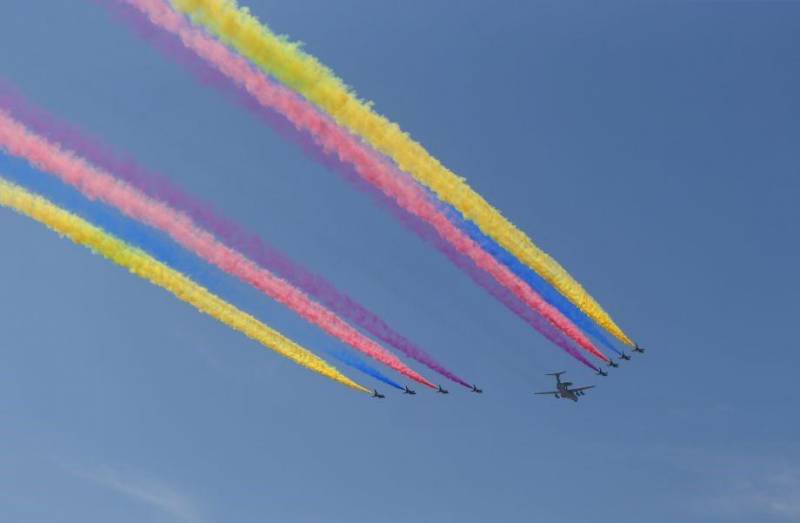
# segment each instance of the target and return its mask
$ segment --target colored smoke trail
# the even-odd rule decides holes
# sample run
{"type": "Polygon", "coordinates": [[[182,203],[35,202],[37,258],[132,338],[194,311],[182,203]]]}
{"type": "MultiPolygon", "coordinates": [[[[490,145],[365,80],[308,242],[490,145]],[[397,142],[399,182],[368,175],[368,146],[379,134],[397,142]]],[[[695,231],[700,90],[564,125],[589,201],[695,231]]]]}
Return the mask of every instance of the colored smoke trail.
{"type": "Polygon", "coordinates": [[[487,252],[510,269],[548,302],[555,307],[574,323],[603,344],[607,348],[618,354],[622,353],[607,337],[604,331],[583,312],[550,285],[549,283],[493,240],[482,233],[480,229],[472,222],[464,219],[458,211],[451,206],[442,204],[440,208],[457,227],[466,233],[487,252]]]}
{"type": "Polygon", "coordinates": [[[0,145],[11,154],[22,157],[41,170],[54,174],[67,183],[76,187],[90,199],[98,199],[117,208],[126,215],[167,233],[177,243],[213,265],[253,286],[294,311],[329,334],[414,380],[435,389],[434,385],[401,362],[397,357],[341,320],[336,315],[310,299],[302,292],[258,266],[244,256],[217,241],[214,236],[196,226],[188,216],[146,196],[139,191],[32,133],[0,110],[0,145]]]}
{"type": "MultiPolygon", "coordinates": [[[[260,237],[244,230],[241,226],[221,216],[210,207],[199,202],[174,185],[162,175],[144,169],[131,159],[121,158],[115,152],[86,136],[79,130],[57,121],[45,112],[29,103],[13,88],[0,80],[0,108],[4,108],[11,116],[51,142],[55,142],[80,155],[93,165],[114,174],[154,199],[165,202],[175,209],[186,214],[200,226],[214,234],[229,246],[241,252],[256,263],[301,289],[341,317],[447,378],[466,387],[470,385],[404,336],[397,332],[376,315],[336,288],[329,282],[294,262],[283,253],[262,241],[260,237]]],[[[286,125],[284,118],[258,104],[248,95],[182,45],[178,39],[176,44],[162,37],[168,33],[153,34],[151,23],[144,19],[151,32],[142,27],[140,32],[158,40],[160,46],[196,72],[199,76],[246,103],[247,108],[273,125],[286,125]]],[[[144,24],[133,15],[142,16],[138,11],[129,12],[121,7],[134,8],[118,4],[120,16],[132,22],[138,28],[144,24]]],[[[308,149],[313,144],[303,143],[304,148],[308,149]]],[[[292,127],[293,135],[300,135],[292,127]]],[[[326,161],[329,156],[323,156],[321,160],[326,161]]],[[[288,128],[284,134],[289,135],[288,128]]]]}
{"type": "MultiPolygon", "coordinates": [[[[535,311],[528,307],[506,288],[502,286],[486,272],[480,269],[468,258],[459,252],[451,245],[442,239],[430,225],[401,208],[391,199],[361,178],[343,163],[334,167],[359,190],[364,192],[394,215],[405,227],[445,256],[457,267],[493,297],[551,342],[588,367],[597,372],[598,368],[587,360],[564,333],[535,311]]],[[[464,384],[468,388],[472,387],[468,384],[464,384]]]]}
{"type": "MultiPolygon", "coordinates": [[[[5,107],[18,119],[49,139],[60,142],[97,165],[113,172],[152,197],[163,199],[178,209],[188,214],[205,228],[213,232],[229,245],[243,252],[258,263],[299,287],[342,317],[454,382],[471,389],[471,384],[442,365],[407,339],[392,329],[382,320],[323,279],[290,260],[275,248],[263,243],[259,237],[246,232],[233,222],[229,222],[184,194],[159,175],[145,171],[131,160],[120,161],[107,149],[84,138],[74,128],[64,132],[53,118],[27,104],[23,98],[0,82],[0,107],[5,90],[5,107]]],[[[132,26],[137,33],[192,72],[202,84],[210,85],[255,116],[263,120],[285,139],[298,145],[308,157],[337,173],[391,212],[405,227],[438,250],[476,283],[546,338],[592,369],[597,370],[558,329],[527,307],[511,293],[439,237],[433,229],[420,219],[410,214],[373,186],[361,179],[352,166],[322,151],[307,134],[298,130],[272,109],[261,105],[244,89],[185,47],[178,36],[155,28],[144,14],[122,0],[105,3],[120,20],[132,26]]]]}
{"type": "Polygon", "coordinates": [[[327,349],[327,354],[337,359],[343,363],[360,371],[384,383],[401,390],[405,390],[405,387],[396,382],[378,370],[370,365],[354,353],[343,349],[327,349]]]}
{"type": "Polygon", "coordinates": [[[200,30],[191,27],[178,15],[159,0],[127,0],[130,4],[140,9],[154,24],[178,35],[184,44],[247,90],[260,103],[281,113],[298,128],[309,132],[319,147],[334,153],[342,160],[353,165],[360,176],[378,187],[406,210],[430,223],[439,234],[528,305],[541,314],[551,323],[563,331],[581,347],[603,361],[609,361],[574,324],[534,292],[506,267],[501,264],[457,228],[429,202],[428,197],[416,183],[406,181],[389,165],[356,138],[321,115],[314,107],[285,88],[274,83],[256,71],[242,58],[233,54],[220,43],[210,38],[200,30]]]}
{"type": "Polygon", "coordinates": [[[185,250],[176,248],[173,242],[160,232],[141,223],[127,218],[112,207],[87,199],[76,189],[63,183],[60,179],[36,169],[23,159],[8,155],[0,148],[0,171],[5,180],[44,198],[53,204],[76,215],[129,245],[143,250],[158,260],[190,278],[216,295],[222,297],[220,281],[213,273],[215,269],[210,267],[185,250]]]}
{"type": "MultiPolygon", "coordinates": [[[[597,371],[597,367],[587,360],[566,335],[541,315],[521,302],[514,294],[500,284],[485,272],[477,268],[472,261],[454,249],[424,223],[407,214],[401,209],[395,206],[399,219],[411,230],[442,253],[457,267],[470,277],[473,281],[520,318],[554,344],[591,369],[597,371]]],[[[394,203],[387,201],[387,206],[394,203]]]]}
{"type": "Polygon", "coordinates": [[[371,104],[361,100],[329,69],[312,56],[302,51],[300,45],[275,34],[234,0],[169,0],[173,6],[246,57],[268,74],[290,87],[321,108],[338,123],[363,138],[377,150],[389,157],[403,170],[430,189],[443,201],[453,206],[489,236],[540,275],[595,321],[627,345],[634,344],[603,309],[568,272],[486,201],[463,180],[444,166],[397,125],[373,110],[371,104]]]}
{"type": "MultiPolygon", "coordinates": [[[[215,277],[214,271],[197,258],[182,249],[176,249],[169,239],[155,230],[141,223],[128,219],[112,208],[86,199],[75,189],[64,184],[58,179],[37,170],[23,160],[15,157],[8,156],[0,151],[0,171],[6,180],[28,191],[39,195],[59,207],[65,209],[131,246],[142,250],[168,266],[186,276],[223,299],[223,294],[230,294],[231,288],[225,284],[226,280],[215,277]]],[[[357,356],[354,352],[340,348],[327,350],[327,354],[347,365],[401,390],[403,387],[357,356]]]]}
{"type": "Polygon", "coordinates": [[[293,361],[322,375],[359,391],[369,393],[369,390],[353,381],[323,360],[242,311],[211,293],[182,274],[165,265],[138,249],[133,248],[82,219],[54,205],[48,201],[0,178],[0,206],[10,208],[43,224],[52,230],[89,249],[135,274],[166,290],[197,309],[293,361]]]}

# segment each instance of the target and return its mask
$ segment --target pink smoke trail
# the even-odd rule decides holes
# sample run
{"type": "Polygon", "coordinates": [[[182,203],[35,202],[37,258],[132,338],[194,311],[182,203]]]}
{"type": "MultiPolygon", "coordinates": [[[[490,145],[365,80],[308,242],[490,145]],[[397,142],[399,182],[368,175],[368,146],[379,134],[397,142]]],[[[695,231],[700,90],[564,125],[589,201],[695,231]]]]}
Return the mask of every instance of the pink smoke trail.
{"type": "MultiPolygon", "coordinates": [[[[77,130],[59,131],[51,118],[27,106],[22,98],[10,93],[5,106],[37,132],[76,151],[96,165],[113,172],[138,188],[155,187],[150,196],[164,200],[188,214],[204,227],[216,234],[227,244],[243,252],[256,262],[299,287],[342,317],[359,326],[374,336],[457,383],[469,388],[470,384],[444,367],[410,341],[392,329],[382,320],[320,277],[309,272],[272,247],[263,244],[260,238],[244,231],[236,224],[228,221],[202,206],[158,175],[144,171],[130,160],[121,164],[111,152],[94,143],[88,144],[88,150],[80,148],[86,141],[77,130]],[[31,117],[25,119],[20,115],[32,113],[31,117]],[[109,161],[110,165],[101,163],[98,158],[109,161]]],[[[509,291],[438,235],[429,224],[398,206],[396,202],[360,177],[352,166],[321,150],[306,132],[299,130],[271,108],[261,105],[243,88],[184,45],[178,36],[154,26],[147,16],[122,0],[107,1],[95,0],[106,5],[122,21],[131,26],[136,33],[186,68],[203,84],[211,86],[258,118],[262,119],[285,139],[299,145],[305,154],[341,176],[359,190],[369,195],[377,204],[386,208],[409,230],[439,251],[478,285],[550,341],[593,370],[598,371],[563,333],[540,315],[526,306],[509,291]]],[[[0,80],[0,106],[3,98],[3,86],[0,80]]],[[[404,172],[396,171],[398,175],[408,177],[404,172]]]]}
{"type": "MultiPolygon", "coordinates": [[[[266,244],[258,236],[249,233],[237,224],[217,214],[213,208],[194,199],[161,175],[142,168],[133,159],[123,158],[102,144],[84,135],[79,129],[55,120],[51,115],[27,102],[13,87],[0,79],[0,108],[4,108],[13,118],[49,141],[58,143],[81,156],[93,165],[113,174],[156,200],[163,201],[173,208],[186,214],[199,225],[214,234],[226,244],[244,254],[259,265],[299,288],[344,319],[360,327],[379,339],[451,380],[469,388],[470,384],[445,367],[412,342],[387,325],[384,321],[322,278],[290,260],[285,254],[266,244]]],[[[223,89],[236,88],[229,80],[184,47],[178,39],[177,44],[188,57],[182,55],[168,42],[160,40],[159,45],[182,61],[191,56],[196,62],[187,63],[201,78],[223,89]]],[[[275,125],[281,117],[257,104],[249,95],[242,91],[237,98],[248,103],[248,108],[275,125]]],[[[132,14],[124,11],[119,14],[129,21],[132,14]]],[[[145,17],[143,21],[153,31],[153,27],[145,17]]],[[[142,14],[124,5],[141,18],[142,14]]],[[[141,24],[131,19],[138,29],[141,24]]],[[[147,37],[158,36],[145,33],[147,37]]],[[[298,134],[292,126],[291,131],[298,134]]]]}
{"type": "Polygon", "coordinates": [[[117,208],[126,215],[164,232],[180,245],[196,254],[201,258],[258,289],[333,336],[406,376],[432,388],[436,388],[433,384],[402,363],[397,357],[341,320],[333,313],[310,299],[302,292],[258,266],[244,256],[217,241],[214,236],[199,227],[186,215],[148,197],[136,189],[91,165],[31,132],[4,112],[0,110],[0,146],[13,155],[24,158],[39,169],[56,175],[66,183],[74,186],[90,199],[98,199],[117,208]]]}
{"type": "MultiPolygon", "coordinates": [[[[487,273],[476,266],[473,261],[459,252],[442,238],[428,223],[402,209],[393,201],[374,187],[358,177],[357,173],[346,172],[344,163],[335,167],[357,188],[372,197],[380,205],[385,207],[408,229],[440,252],[478,285],[550,341],[596,373],[599,369],[589,361],[584,356],[565,334],[535,311],[528,307],[506,288],[502,286],[487,273]]],[[[401,176],[409,177],[406,173],[399,172],[401,176]]]]}
{"type": "Polygon", "coordinates": [[[260,103],[281,113],[299,129],[307,130],[324,150],[335,153],[340,159],[353,165],[360,176],[378,187],[402,207],[431,224],[438,234],[512,292],[528,306],[538,312],[588,352],[603,361],[609,361],[573,323],[545,301],[519,278],[482,249],[456,227],[432,205],[419,187],[397,176],[394,169],[354,137],[319,114],[313,106],[282,86],[276,84],[252,68],[249,63],[200,30],[192,27],[179,15],[159,0],[126,0],[147,15],[154,24],[179,36],[184,45],[212,64],[220,71],[243,87],[260,103]]]}

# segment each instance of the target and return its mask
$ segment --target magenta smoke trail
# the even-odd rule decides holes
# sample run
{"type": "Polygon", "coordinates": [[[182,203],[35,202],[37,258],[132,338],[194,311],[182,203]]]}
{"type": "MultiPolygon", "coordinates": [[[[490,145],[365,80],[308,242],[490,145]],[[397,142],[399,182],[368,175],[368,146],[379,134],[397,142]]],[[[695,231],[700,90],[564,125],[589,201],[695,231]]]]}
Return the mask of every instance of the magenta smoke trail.
{"type": "Polygon", "coordinates": [[[246,89],[258,102],[279,112],[298,128],[308,131],[320,147],[337,155],[340,159],[353,165],[361,177],[374,184],[408,211],[430,223],[441,236],[512,292],[528,306],[537,311],[584,349],[603,361],[609,361],[573,323],[545,301],[507,268],[498,262],[441,214],[418,185],[406,183],[373,151],[362,144],[359,140],[321,116],[313,106],[287,89],[273,82],[253,69],[249,63],[203,32],[190,26],[183,18],[159,0],[127,0],[146,14],[154,24],[179,36],[184,45],[212,64],[220,71],[246,89]]]}
{"type": "MultiPolygon", "coordinates": [[[[599,369],[589,361],[584,356],[568,337],[535,311],[525,305],[512,293],[500,284],[484,271],[480,269],[468,258],[459,252],[451,245],[442,239],[430,225],[403,209],[373,186],[367,183],[354,172],[351,166],[338,162],[330,162],[330,167],[338,172],[358,189],[366,194],[390,212],[408,229],[444,255],[457,267],[487,292],[550,341],[596,373],[599,369]]],[[[399,175],[409,177],[404,172],[399,175]]]]}
{"type": "MultiPolygon", "coordinates": [[[[123,158],[102,144],[86,136],[78,129],[55,120],[51,115],[27,102],[14,88],[0,79],[0,106],[16,119],[50,141],[59,143],[80,155],[92,164],[115,175],[154,199],[165,202],[190,217],[198,224],[216,235],[229,246],[243,253],[258,264],[290,282],[342,317],[443,376],[466,387],[471,385],[388,325],[379,317],[337,289],[323,278],[295,263],[280,251],[264,243],[258,236],[246,231],[237,224],[219,215],[211,207],[196,200],[175,186],[162,175],[144,169],[131,159],[123,158]]],[[[158,45],[182,61],[187,58],[187,65],[203,79],[220,88],[230,91],[231,82],[177,42],[170,42],[162,38],[169,35],[160,30],[151,35],[153,27],[147,20],[143,19],[150,31],[140,31],[144,35],[159,39],[158,45]]],[[[236,88],[236,92],[228,92],[272,125],[284,125],[279,131],[285,135],[293,134],[304,137],[288,126],[283,118],[255,103],[252,98],[236,88]]],[[[143,16],[125,5],[119,7],[126,7],[130,12],[120,10],[120,14],[136,26],[143,25],[134,18],[143,16]]],[[[310,143],[303,146],[308,153],[310,143]]]]}
{"type": "Polygon", "coordinates": [[[391,211],[403,225],[439,251],[476,283],[520,318],[557,346],[582,363],[596,372],[598,368],[586,359],[565,334],[554,326],[538,313],[525,305],[512,293],[501,285],[484,271],[480,270],[470,259],[460,253],[444,240],[426,223],[402,209],[384,195],[373,188],[362,183],[362,189],[367,192],[381,204],[391,211]]]}
{"type": "Polygon", "coordinates": [[[11,154],[25,159],[38,168],[57,176],[66,183],[74,186],[90,199],[98,199],[117,208],[128,216],[164,232],[180,245],[196,254],[201,258],[258,289],[333,336],[406,376],[432,388],[437,387],[402,363],[397,357],[347,324],[330,311],[310,299],[300,291],[257,265],[241,254],[220,243],[208,232],[200,228],[187,216],[158,201],[153,200],[129,185],[100,170],[33,133],[0,110],[0,146],[11,154]]]}
{"type": "MultiPolygon", "coordinates": [[[[483,289],[550,341],[593,370],[598,369],[586,359],[564,334],[539,314],[527,307],[515,296],[441,238],[427,223],[400,207],[391,199],[361,178],[352,166],[329,154],[324,154],[309,136],[290,124],[283,116],[260,104],[242,88],[186,47],[177,36],[155,27],[143,13],[129,5],[126,0],[116,0],[107,5],[120,20],[130,25],[138,34],[185,67],[203,84],[211,86],[264,121],[285,139],[298,145],[307,156],[335,172],[389,211],[409,230],[439,251],[483,289]]],[[[236,224],[226,220],[170,185],[168,181],[152,173],[144,173],[133,162],[114,162],[112,153],[95,145],[84,150],[79,146],[87,141],[76,132],[55,134],[53,120],[39,111],[37,132],[65,144],[97,165],[118,173],[130,183],[142,189],[144,185],[154,186],[154,192],[147,192],[152,197],[167,196],[168,203],[190,215],[199,223],[216,234],[229,245],[245,253],[253,260],[299,287],[336,312],[376,337],[451,380],[470,389],[470,384],[447,369],[390,327],[382,320],[323,279],[291,261],[283,254],[262,242],[260,238],[245,231],[236,224]],[[94,161],[99,157],[110,160],[111,164],[94,161]],[[64,141],[75,138],[76,143],[64,141]]],[[[35,109],[27,106],[20,96],[9,98],[12,108],[19,109],[18,114],[30,113],[35,109]]],[[[411,181],[406,173],[397,173],[411,181]]],[[[4,95],[0,81],[0,98],[4,95]]]]}
{"type": "MultiPolygon", "coordinates": [[[[176,35],[156,28],[144,14],[128,4],[126,0],[117,0],[109,5],[120,20],[131,25],[139,35],[152,43],[198,77],[203,84],[212,86],[268,124],[286,140],[296,143],[305,154],[341,176],[390,212],[408,229],[439,251],[487,292],[546,338],[585,365],[596,371],[596,367],[587,360],[565,335],[539,314],[527,307],[507,289],[501,285],[440,237],[428,224],[405,210],[375,187],[362,179],[351,165],[329,154],[324,154],[308,134],[300,131],[272,109],[260,104],[242,88],[187,48],[176,35]]],[[[388,326],[383,321],[317,276],[292,263],[285,255],[262,244],[259,238],[247,234],[232,223],[225,222],[220,217],[205,222],[206,215],[198,212],[197,221],[218,235],[228,244],[247,253],[257,262],[314,296],[330,308],[381,340],[453,381],[469,388],[470,384],[445,368],[388,326]]],[[[188,205],[184,201],[170,199],[171,204],[189,212],[200,204],[188,205]]],[[[397,170],[398,175],[413,183],[407,174],[397,170]]],[[[137,176],[125,177],[130,183],[137,184],[137,176]]],[[[175,194],[178,190],[170,187],[167,194],[175,194]]]]}

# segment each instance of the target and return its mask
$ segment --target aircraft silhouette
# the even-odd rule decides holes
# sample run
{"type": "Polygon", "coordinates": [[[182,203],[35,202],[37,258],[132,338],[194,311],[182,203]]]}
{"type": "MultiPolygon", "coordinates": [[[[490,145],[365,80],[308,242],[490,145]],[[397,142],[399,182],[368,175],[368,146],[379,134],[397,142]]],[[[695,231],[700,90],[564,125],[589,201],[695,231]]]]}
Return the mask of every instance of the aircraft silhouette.
{"type": "Polygon", "coordinates": [[[559,377],[566,372],[562,371],[556,373],[546,374],[550,376],[555,376],[557,382],[555,391],[537,392],[534,394],[543,395],[551,394],[556,398],[568,399],[577,402],[580,396],[585,395],[585,391],[594,387],[594,385],[575,388],[570,388],[573,382],[562,382],[559,377]]]}

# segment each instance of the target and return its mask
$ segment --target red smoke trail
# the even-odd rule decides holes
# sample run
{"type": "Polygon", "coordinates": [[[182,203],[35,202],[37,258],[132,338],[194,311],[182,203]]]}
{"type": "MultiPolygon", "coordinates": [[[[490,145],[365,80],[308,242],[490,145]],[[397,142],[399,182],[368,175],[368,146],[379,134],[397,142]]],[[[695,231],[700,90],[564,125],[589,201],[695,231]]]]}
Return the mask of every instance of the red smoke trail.
{"type": "MultiPolygon", "coordinates": [[[[439,251],[483,289],[554,344],[597,373],[598,368],[585,358],[583,354],[562,331],[558,329],[538,313],[524,304],[510,291],[501,285],[487,273],[479,268],[468,258],[457,251],[452,245],[448,243],[427,223],[407,212],[373,186],[358,177],[356,173],[342,172],[343,176],[360,190],[372,197],[378,204],[385,207],[407,228],[439,251]]],[[[331,167],[343,171],[344,163],[331,167]]],[[[407,174],[400,172],[401,176],[409,177],[407,174]]]]}
{"type": "Polygon", "coordinates": [[[248,62],[200,30],[192,27],[179,15],[159,0],[126,0],[146,14],[154,24],[178,35],[185,45],[243,87],[260,103],[281,113],[299,129],[309,132],[320,147],[336,155],[340,160],[352,164],[360,176],[378,187],[382,192],[396,201],[400,206],[431,224],[437,232],[459,251],[488,273],[530,307],[538,312],[587,351],[603,361],[609,361],[573,323],[545,301],[524,282],[496,260],[456,227],[428,201],[427,196],[416,184],[396,175],[396,171],[357,139],[325,118],[310,104],[289,90],[274,83],[251,67],[248,62]]]}
{"type": "Polygon", "coordinates": [[[211,234],[200,228],[186,215],[148,197],[137,190],[30,132],[0,110],[0,145],[11,154],[24,158],[39,169],[56,175],[66,183],[74,186],[91,199],[98,199],[117,208],[126,215],[164,232],[183,247],[195,253],[201,258],[253,286],[294,311],[329,334],[406,376],[432,388],[436,388],[433,384],[402,363],[397,357],[347,324],[330,311],[310,299],[303,293],[269,272],[259,267],[246,257],[217,241],[211,234]]]}
{"type": "MultiPolygon", "coordinates": [[[[217,235],[229,245],[241,251],[258,263],[306,292],[339,315],[381,340],[457,383],[469,388],[471,384],[453,373],[369,311],[319,276],[310,272],[255,236],[242,230],[240,226],[223,218],[171,185],[169,181],[154,173],[146,172],[131,161],[122,162],[100,144],[90,143],[75,129],[62,130],[49,116],[28,106],[20,96],[9,91],[4,105],[19,119],[47,138],[61,143],[85,157],[94,164],[113,172],[138,188],[188,214],[201,225],[217,235]]],[[[203,84],[211,86],[258,118],[262,119],[285,139],[299,145],[306,155],[335,172],[387,209],[407,228],[439,251],[487,292],[550,341],[593,370],[597,370],[562,331],[524,304],[513,294],[437,234],[429,224],[398,206],[395,202],[359,176],[352,166],[321,150],[308,134],[296,128],[272,108],[261,105],[242,87],[183,45],[179,37],[154,26],[144,14],[122,0],[111,2],[96,0],[107,5],[120,20],[133,28],[139,35],[186,68],[203,84]]],[[[3,86],[0,80],[0,106],[3,98],[3,86]]],[[[399,175],[408,177],[404,172],[398,171],[399,175]]]]}
{"type": "MultiPolygon", "coordinates": [[[[294,262],[286,255],[245,230],[237,224],[219,215],[213,208],[194,199],[161,175],[142,168],[133,159],[123,158],[103,145],[86,136],[78,129],[55,120],[51,115],[27,102],[14,88],[0,79],[0,108],[4,108],[11,116],[47,140],[59,143],[64,147],[80,155],[93,165],[113,174],[153,198],[163,202],[192,218],[196,223],[218,237],[229,246],[244,254],[259,265],[291,283],[346,320],[449,379],[471,389],[470,384],[442,365],[431,356],[392,328],[376,315],[334,287],[331,283],[294,262]]],[[[181,44],[179,39],[172,43],[160,37],[172,35],[154,27],[141,13],[128,6],[117,6],[128,8],[118,13],[126,21],[130,21],[145,37],[157,39],[157,45],[189,67],[202,79],[236,97],[237,101],[246,102],[247,109],[274,125],[282,124],[280,131],[288,139],[308,137],[289,125],[283,117],[261,106],[249,95],[181,44]],[[137,21],[134,16],[143,17],[137,21]]],[[[308,140],[304,140],[303,146],[307,153],[317,152],[318,148],[308,140]]],[[[330,162],[331,156],[318,155],[322,161],[330,162]]]]}

